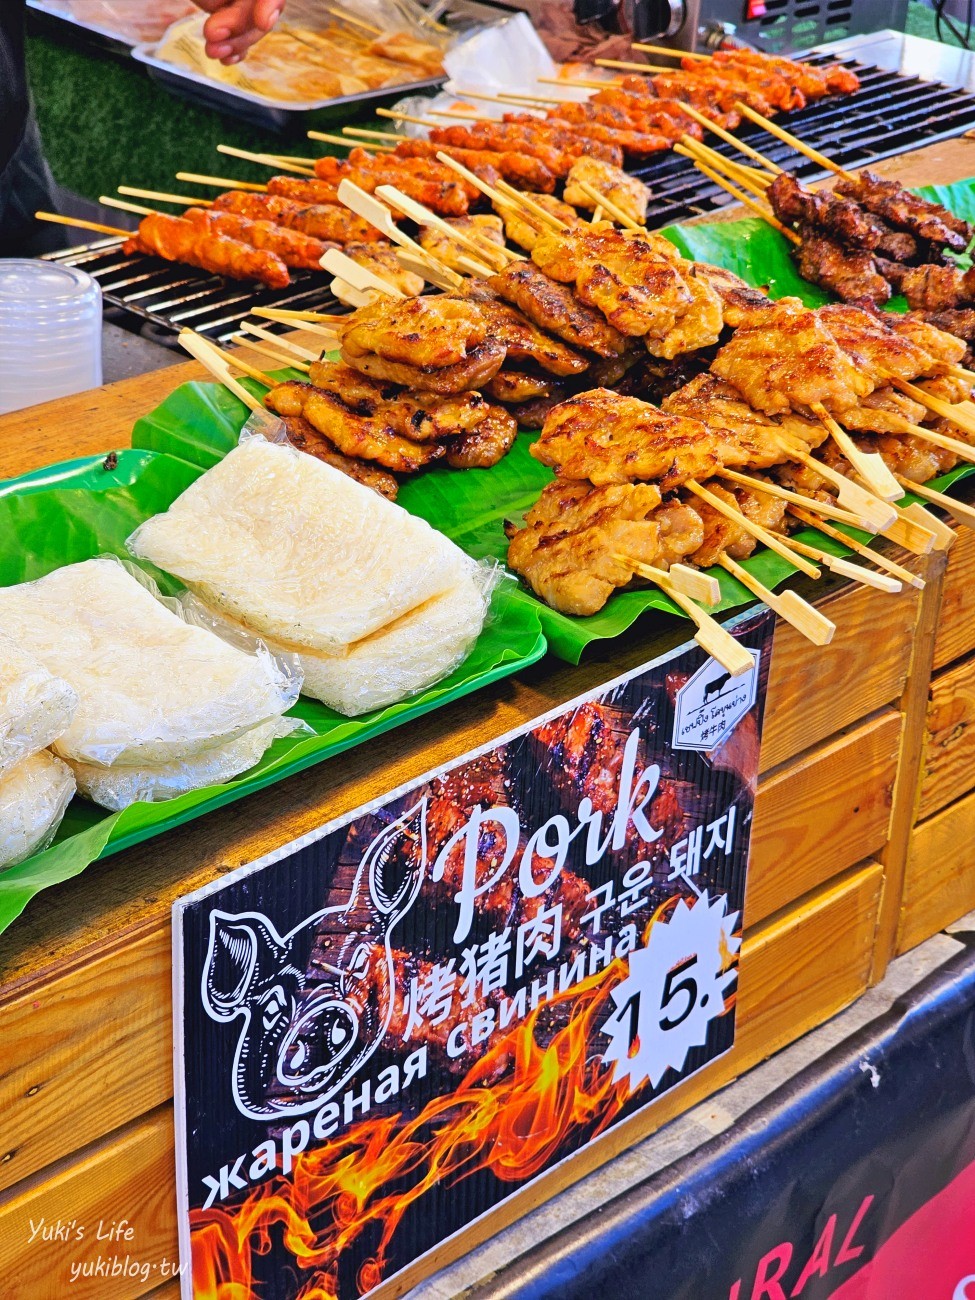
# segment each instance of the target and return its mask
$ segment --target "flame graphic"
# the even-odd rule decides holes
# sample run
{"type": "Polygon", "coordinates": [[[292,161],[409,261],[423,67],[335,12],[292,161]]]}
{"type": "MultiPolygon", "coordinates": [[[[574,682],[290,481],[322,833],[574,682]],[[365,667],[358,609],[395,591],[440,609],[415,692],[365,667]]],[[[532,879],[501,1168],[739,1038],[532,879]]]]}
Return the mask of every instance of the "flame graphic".
{"type": "MultiPolygon", "coordinates": [[[[413,1119],[399,1114],[362,1121],[319,1148],[298,1154],[290,1179],[278,1174],[251,1192],[238,1206],[191,1211],[194,1296],[199,1300],[262,1300],[253,1283],[252,1259],[273,1249],[272,1228],[279,1227],[295,1265],[309,1275],[294,1300],[338,1300],[338,1270],[343,1253],[369,1229],[369,1242],[378,1241],[356,1276],[360,1296],[383,1281],[391,1240],[408,1209],[438,1184],[450,1186],[484,1169],[503,1182],[523,1182],[540,1172],[550,1161],[605,1131],[631,1096],[626,1078],[613,1083],[613,1068],[603,1065],[600,1028],[612,1006],[611,993],[627,973],[626,961],[617,958],[609,967],[541,1005],[491,1046],[449,1094],[431,1099],[413,1119]],[[541,1046],[536,1035],[540,1015],[565,1002],[573,1003],[569,1020],[541,1046]],[[408,1190],[383,1191],[411,1179],[408,1190]]],[[[647,926],[666,915],[678,901],[674,897],[664,903],[647,926]]]]}

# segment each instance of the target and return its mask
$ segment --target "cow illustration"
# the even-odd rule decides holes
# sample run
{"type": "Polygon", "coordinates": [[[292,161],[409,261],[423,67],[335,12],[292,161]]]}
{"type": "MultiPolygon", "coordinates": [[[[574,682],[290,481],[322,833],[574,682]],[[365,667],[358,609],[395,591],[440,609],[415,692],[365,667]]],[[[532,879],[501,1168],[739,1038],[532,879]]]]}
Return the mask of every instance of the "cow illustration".
{"type": "Polygon", "coordinates": [[[311,1111],[340,1091],[376,1050],[388,1026],[394,1005],[395,983],[391,933],[410,910],[422,884],[426,860],[426,798],[385,827],[368,846],[356,866],[347,902],[315,912],[282,938],[272,922],[258,911],[230,914],[216,909],[211,913],[209,944],[200,989],[206,1013],[217,1022],[242,1021],[233,1065],[232,1090],[239,1111],[259,1121],[311,1111]]]}

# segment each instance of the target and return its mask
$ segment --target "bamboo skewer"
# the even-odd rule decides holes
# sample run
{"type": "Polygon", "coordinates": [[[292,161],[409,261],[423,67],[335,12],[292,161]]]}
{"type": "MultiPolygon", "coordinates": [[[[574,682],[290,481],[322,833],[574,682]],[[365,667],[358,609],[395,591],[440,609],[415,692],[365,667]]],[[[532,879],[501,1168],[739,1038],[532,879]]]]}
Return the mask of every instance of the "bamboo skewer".
{"type": "Polygon", "coordinates": [[[827,157],[741,101],[736,101],[735,109],[754,123],[760,126],[771,134],[825,169],[832,172],[845,179],[853,179],[851,174],[827,157]]]}
{"type": "Polygon", "coordinates": [[[271,320],[287,323],[294,321],[305,322],[325,322],[344,319],[346,314],[325,313],[308,310],[296,310],[260,307],[252,308],[252,314],[271,320]]]}
{"type": "Polygon", "coordinates": [[[320,354],[291,341],[287,338],[272,333],[262,327],[253,325],[243,320],[240,325],[240,329],[244,334],[253,336],[278,347],[306,362],[316,362],[320,360],[320,354]]]}
{"type": "Polygon", "coordinates": [[[894,501],[903,496],[903,490],[879,454],[875,453],[864,453],[855,443],[848,432],[839,425],[822,403],[817,401],[810,403],[810,408],[828,430],[835,443],[852,466],[863,483],[874,495],[885,501],[894,501]]]}
{"type": "Polygon", "coordinates": [[[575,183],[597,206],[601,205],[616,222],[632,233],[645,233],[646,227],[637,222],[597,189],[586,181],[580,180],[575,183]]]}
{"type": "Polygon", "coordinates": [[[303,362],[262,342],[257,341],[239,333],[232,336],[230,341],[242,347],[248,348],[258,354],[287,367],[301,371],[307,374],[310,368],[310,363],[303,362]]]}
{"type": "Polygon", "coordinates": [[[402,299],[407,297],[397,286],[386,280],[367,267],[361,266],[341,250],[333,248],[327,250],[321,259],[321,266],[360,292],[374,291],[392,297],[402,299]]]}
{"type": "MultiPolygon", "coordinates": [[[[476,188],[495,204],[510,209],[517,209],[518,204],[499,190],[484,181],[468,168],[454,159],[444,151],[440,151],[437,155],[438,160],[462,177],[470,184],[476,188]]],[[[560,223],[560,228],[567,228],[564,223],[560,223]]]]}
{"type": "Polygon", "coordinates": [[[700,125],[734,147],[740,152],[758,162],[762,168],[770,172],[774,175],[780,173],[783,169],[777,164],[763,155],[751,146],[740,140],[720,124],[715,122],[695,107],[682,101],[682,109],[700,125]]]}
{"type": "Polygon", "coordinates": [[[437,265],[425,257],[421,259],[409,250],[404,248],[398,248],[393,251],[399,263],[406,270],[421,277],[429,283],[445,292],[453,292],[456,287],[452,279],[449,279],[437,269],[437,265]]]}
{"type": "Polygon", "coordinates": [[[921,388],[888,372],[884,377],[902,392],[935,413],[947,419],[968,433],[975,435],[975,418],[959,410],[957,406],[933,395],[921,388]]]}
{"type": "Polygon", "coordinates": [[[838,489],[837,498],[839,505],[850,510],[853,514],[866,520],[880,533],[894,525],[898,517],[896,509],[888,503],[881,500],[831,467],[815,459],[795,442],[780,435],[779,443],[790,457],[810,469],[838,489]]]}
{"type": "Polygon", "coordinates": [[[144,205],[132,203],[112,196],[100,195],[98,200],[101,205],[122,210],[142,216],[154,214],[155,210],[144,205]]]}
{"type": "Polygon", "coordinates": [[[535,80],[540,84],[544,84],[556,86],[599,90],[617,88],[621,86],[621,80],[617,78],[610,78],[603,80],[576,78],[567,78],[538,76],[535,80]]]}
{"type": "Polygon", "coordinates": [[[230,374],[229,365],[215,345],[190,329],[185,329],[180,332],[178,339],[180,345],[205,367],[217,380],[223,384],[254,413],[269,418],[268,413],[262,403],[230,374]]]}
{"type": "Polygon", "coordinates": [[[731,179],[760,198],[765,198],[767,189],[774,180],[767,172],[736,162],[685,133],[680,142],[684,149],[698,156],[715,170],[726,175],[731,179]]]}
{"type": "MultiPolygon", "coordinates": [[[[339,145],[348,148],[356,147],[375,150],[379,145],[360,142],[341,135],[332,134],[309,130],[306,133],[309,139],[329,144],[339,145]]],[[[318,160],[314,158],[295,158],[290,160],[301,165],[313,165],[318,160]]],[[[276,157],[287,157],[282,155],[272,155],[276,157]]]]}
{"type": "Polygon", "coordinates": [[[690,599],[707,606],[712,606],[718,603],[721,597],[720,585],[717,580],[698,569],[678,563],[672,564],[668,570],[640,562],[629,556],[617,553],[612,558],[632,568],[635,573],[657,585],[662,585],[662,581],[671,583],[675,589],[690,599]]]}
{"type": "Polygon", "coordinates": [[[568,225],[549,212],[528,195],[517,189],[504,180],[499,180],[497,188],[506,196],[535,216],[544,224],[553,229],[560,230],[568,229],[568,225]]]}
{"type": "Polygon", "coordinates": [[[375,110],[377,116],[408,122],[429,128],[431,124],[426,118],[397,111],[381,108],[375,110]]]}
{"type": "MultiPolygon", "coordinates": [[[[435,261],[425,249],[396,226],[391,211],[379,200],[348,180],[344,178],[339,184],[338,199],[356,213],[363,217],[395,243],[409,250],[423,260],[435,261]]],[[[463,285],[463,278],[441,263],[437,262],[438,269],[450,280],[455,288],[463,285]]]]}
{"type": "Polygon", "coordinates": [[[34,213],[35,218],[49,223],[62,225],[114,236],[124,239],[132,238],[133,231],[87,220],[39,210],[34,213]]]}
{"type": "Polygon", "coordinates": [[[875,526],[870,520],[864,519],[849,511],[787,489],[771,481],[757,479],[726,467],[722,467],[714,472],[719,477],[726,478],[747,487],[754,492],[760,492],[806,509],[817,514],[858,528],[862,531],[872,533],[876,531],[875,526]]]}
{"type": "Polygon", "coordinates": [[[789,512],[806,524],[827,536],[839,542],[857,554],[886,571],[894,577],[918,589],[923,589],[925,585],[924,579],[856,539],[852,538],[802,507],[790,505],[789,512]]]}
{"type": "Polygon", "coordinates": [[[726,553],[720,556],[717,563],[737,580],[743,586],[815,645],[824,646],[830,643],[836,631],[836,625],[814,607],[792,590],[776,594],[726,553]]]}
{"type": "Polygon", "coordinates": [[[197,198],[123,185],[118,185],[118,192],[123,195],[154,200],[158,202],[166,202],[187,207],[208,207],[212,205],[212,200],[197,198]]]}
{"type": "Polygon", "coordinates": [[[793,566],[812,578],[819,578],[821,575],[819,570],[791,550],[791,544],[753,521],[741,512],[696,482],[689,480],[684,485],[688,490],[709,504],[719,513],[730,519],[741,528],[773,550],[793,566]]]}
{"type": "MultiPolygon", "coordinates": [[[[734,197],[740,203],[754,211],[771,226],[776,229],[793,243],[797,245],[802,243],[799,235],[785,226],[765,207],[750,195],[740,190],[729,181],[721,176],[699,159],[691,155],[697,167],[716,184],[734,197]]],[[[678,153],[682,151],[679,145],[674,147],[678,153]]]]}
{"type": "Polygon", "coordinates": [[[861,567],[841,557],[834,556],[820,548],[802,542],[795,538],[790,538],[790,544],[800,553],[814,559],[835,574],[887,593],[892,594],[902,589],[902,584],[894,578],[861,567]]]}
{"type": "Polygon", "coordinates": [[[631,42],[631,48],[643,52],[662,54],[681,59],[686,58],[707,62],[712,55],[697,52],[693,52],[640,42],[631,42]]]}
{"type": "Polygon", "coordinates": [[[264,184],[189,172],[177,172],[175,178],[179,180],[227,189],[266,193],[268,187],[264,184]]]}
{"type": "Polygon", "coordinates": [[[910,421],[890,414],[889,418],[893,427],[902,433],[908,434],[942,448],[951,451],[961,459],[975,463],[975,446],[910,421]]]}
{"type": "Polygon", "coordinates": [[[702,648],[716,660],[733,676],[739,676],[751,669],[754,664],[751,654],[725,628],[674,585],[668,576],[655,580],[662,591],[692,619],[698,629],[694,638],[702,648]]]}
{"type": "Polygon", "coordinates": [[[313,178],[315,174],[312,169],[293,164],[282,159],[268,154],[251,152],[220,143],[216,146],[217,152],[269,167],[275,170],[286,171],[313,178]]]}
{"type": "Polygon", "coordinates": [[[459,243],[466,248],[482,261],[493,262],[502,269],[512,261],[525,260],[523,256],[500,246],[472,237],[469,233],[451,226],[444,220],[421,204],[405,195],[393,185],[378,186],[375,194],[422,226],[432,227],[459,243]]]}
{"type": "MultiPolygon", "coordinates": [[[[764,187],[750,177],[743,175],[721,155],[708,156],[699,144],[685,135],[681,141],[673,146],[675,152],[691,159],[700,170],[708,169],[708,174],[713,180],[715,176],[720,176],[737,185],[757,199],[761,206],[754,209],[770,224],[776,224],[777,220],[768,205],[764,187]]],[[[782,233],[786,233],[786,228],[781,223],[778,227],[782,233]]]]}
{"type": "Polygon", "coordinates": [[[346,126],[341,129],[344,136],[355,137],[361,136],[370,139],[400,142],[408,138],[400,133],[379,131],[369,129],[346,126]]]}
{"type": "Polygon", "coordinates": [[[946,494],[923,485],[917,484],[898,474],[898,479],[908,491],[928,502],[939,506],[947,510],[958,523],[969,528],[975,528],[975,508],[946,494]]]}

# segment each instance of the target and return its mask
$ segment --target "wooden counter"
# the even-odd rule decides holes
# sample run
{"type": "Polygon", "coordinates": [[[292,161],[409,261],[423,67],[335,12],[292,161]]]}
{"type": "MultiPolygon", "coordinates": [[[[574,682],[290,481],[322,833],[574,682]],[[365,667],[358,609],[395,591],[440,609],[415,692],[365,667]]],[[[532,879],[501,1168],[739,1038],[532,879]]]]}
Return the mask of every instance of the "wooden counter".
{"type": "MultiPolygon", "coordinates": [[[[68,1294],[105,1300],[153,1294],[175,1300],[175,1283],[161,1281],[160,1265],[177,1259],[173,1181],[170,907],[174,898],[474,748],[687,639],[688,625],[650,619],[579,668],[548,659],[529,670],[156,840],[93,865],[77,879],[40,894],[0,940],[0,1034],[5,1047],[0,1082],[0,1288],[10,1300],[54,1300],[68,1294]],[[98,1254],[96,1241],[30,1243],[30,1224],[41,1218],[89,1221],[129,1218],[138,1231],[131,1253],[156,1267],[150,1278],[70,1280],[70,1266],[98,1254]]],[[[941,690],[974,694],[969,567],[975,567],[975,539],[955,548],[945,581],[946,553],[907,559],[928,585],[892,596],[850,584],[817,585],[817,598],[839,629],[831,647],[818,651],[782,623],[776,629],[753,835],[735,1050],[526,1190],[465,1234],[465,1249],[497,1229],[498,1223],[577,1178],[851,1002],[880,977],[892,953],[912,939],[902,913],[917,873],[916,811],[920,797],[933,810],[939,797],[922,773],[932,665],[957,675],[941,690]]],[[[203,372],[189,363],[0,419],[0,475],[14,475],[50,462],[129,446],[131,425],[178,384],[203,372]]],[[[955,142],[923,151],[928,168],[911,180],[949,179],[975,173],[975,144],[955,142]]],[[[402,1283],[445,1263],[457,1250],[449,1245],[402,1283]]],[[[975,826],[975,804],[954,803],[975,826]]],[[[975,874],[964,862],[953,869],[971,881],[975,874]]],[[[955,799],[959,777],[945,776],[955,799]]],[[[969,764],[946,760],[950,772],[969,764]]]]}

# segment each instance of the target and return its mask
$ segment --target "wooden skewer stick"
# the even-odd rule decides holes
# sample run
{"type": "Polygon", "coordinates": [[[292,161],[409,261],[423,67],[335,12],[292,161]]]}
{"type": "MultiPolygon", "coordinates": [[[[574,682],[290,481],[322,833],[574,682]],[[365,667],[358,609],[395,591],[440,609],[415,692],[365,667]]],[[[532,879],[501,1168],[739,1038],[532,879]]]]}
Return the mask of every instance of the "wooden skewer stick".
{"type": "Polygon", "coordinates": [[[369,268],[360,265],[339,249],[328,249],[321,259],[322,267],[341,279],[361,293],[376,292],[396,298],[402,299],[407,296],[394,284],[384,279],[369,268]]]}
{"type": "MultiPolygon", "coordinates": [[[[301,157],[284,154],[276,154],[272,153],[267,156],[285,162],[292,162],[312,167],[321,155],[314,157],[301,157]]],[[[343,137],[329,137],[327,142],[336,142],[349,147],[349,143],[343,137]]]]}
{"type": "Polygon", "coordinates": [[[815,645],[822,646],[829,644],[835,634],[836,625],[813,606],[792,590],[777,594],[724,552],[718,559],[718,564],[761,601],[815,645]]]}
{"type": "Polygon", "coordinates": [[[837,499],[840,506],[866,521],[878,532],[884,532],[896,523],[898,515],[895,507],[881,500],[831,467],[815,459],[795,441],[779,436],[780,445],[789,453],[791,458],[811,469],[824,480],[833,484],[837,489],[837,499]]]}
{"type": "Polygon", "coordinates": [[[597,205],[593,212],[590,222],[591,225],[595,225],[602,221],[604,215],[602,205],[597,205]]]}
{"type": "Polygon", "coordinates": [[[646,227],[635,220],[593,186],[584,180],[580,180],[575,183],[597,206],[601,205],[612,218],[626,229],[634,233],[645,233],[646,227]]]}
{"type": "MultiPolygon", "coordinates": [[[[439,151],[436,157],[439,161],[453,170],[495,203],[510,210],[518,208],[518,204],[500,191],[484,181],[465,166],[454,159],[444,151],[439,151]]],[[[560,222],[561,228],[569,228],[560,222]]]]}
{"type": "MultiPolygon", "coordinates": [[[[177,180],[213,186],[223,189],[239,190],[265,193],[268,187],[264,184],[189,172],[177,172],[175,177],[177,180]]],[[[201,204],[201,200],[195,200],[196,203],[201,204]]]]}
{"type": "Polygon", "coordinates": [[[685,113],[705,128],[747,156],[758,162],[765,170],[769,171],[774,175],[780,173],[783,169],[778,165],[744,142],[740,140],[730,132],[694,107],[682,101],[681,107],[685,113]]]}
{"type": "Polygon", "coordinates": [[[70,217],[44,211],[36,211],[34,215],[36,219],[50,223],[73,227],[127,239],[131,238],[135,232],[130,230],[114,227],[80,218],[70,217]]]}
{"type": "Polygon", "coordinates": [[[409,250],[402,248],[398,248],[394,250],[396,258],[404,270],[417,275],[432,285],[450,294],[455,288],[453,281],[446,278],[438,269],[438,263],[433,263],[427,258],[421,259],[409,250]]]}
{"type": "Polygon", "coordinates": [[[239,328],[244,334],[253,336],[278,347],[304,361],[311,362],[317,362],[320,358],[319,354],[291,341],[286,337],[276,335],[261,327],[253,325],[246,321],[242,321],[239,328]]]}
{"type": "Polygon", "coordinates": [[[655,580],[660,589],[692,619],[698,630],[694,638],[702,648],[716,660],[733,676],[740,676],[755,666],[750,652],[737,641],[725,628],[674,585],[668,576],[655,580]]]}
{"type": "Polygon", "coordinates": [[[802,507],[791,505],[789,510],[794,516],[823,534],[839,542],[857,554],[886,571],[898,579],[918,589],[923,589],[925,585],[924,579],[856,539],[852,538],[802,507]]]}
{"type": "Polygon", "coordinates": [[[346,313],[325,313],[308,310],[295,310],[261,307],[256,307],[251,310],[253,314],[264,318],[286,323],[294,321],[303,322],[325,322],[346,319],[346,313]]]}
{"type": "Polygon", "coordinates": [[[793,551],[790,543],[751,520],[748,516],[699,484],[689,480],[683,485],[691,492],[705,501],[719,513],[730,519],[744,531],[749,533],[785,559],[793,566],[812,578],[820,578],[821,572],[793,551]]]}
{"type": "Polygon", "coordinates": [[[118,185],[118,192],[123,195],[176,204],[186,207],[207,207],[212,205],[212,200],[197,198],[123,185],[118,185]]]}
{"type": "Polygon", "coordinates": [[[249,338],[239,333],[232,336],[230,341],[238,345],[249,349],[258,354],[287,367],[308,373],[310,368],[310,364],[296,359],[284,352],[274,348],[265,343],[249,338]]]}
{"type": "MultiPolygon", "coordinates": [[[[632,61],[626,61],[601,58],[593,60],[595,66],[614,69],[620,69],[644,74],[650,76],[656,71],[649,65],[632,61]]],[[[668,68],[667,73],[673,73],[676,69],[668,68]]]]}
{"type": "MultiPolygon", "coordinates": [[[[310,130],[306,133],[311,139],[331,144],[342,145],[348,148],[360,148],[366,151],[383,153],[388,151],[386,145],[368,140],[360,140],[342,135],[329,134],[310,130]]],[[[314,166],[316,159],[308,159],[307,162],[314,166]]],[[[295,159],[299,163],[307,160],[295,159]]]]}
{"type": "Polygon", "coordinates": [[[377,291],[361,291],[341,277],[337,276],[331,279],[329,286],[334,297],[339,301],[354,309],[372,305],[377,297],[377,291]]]}
{"type": "Polygon", "coordinates": [[[253,395],[229,373],[229,367],[214,345],[192,330],[184,329],[179,334],[179,344],[205,367],[217,380],[223,384],[253,412],[266,417],[268,413],[260,400],[253,395]]]}
{"type": "Polygon", "coordinates": [[[469,250],[479,261],[491,263],[502,268],[515,260],[525,260],[522,256],[488,241],[476,238],[468,233],[450,225],[443,219],[421,204],[405,195],[395,186],[383,185],[376,188],[377,195],[422,226],[432,227],[469,250]]]}
{"type": "Polygon", "coordinates": [[[691,137],[686,135],[674,147],[677,152],[692,159],[700,166],[704,165],[736,184],[766,205],[768,202],[763,185],[752,179],[751,175],[745,175],[723,156],[702,146],[691,137]]]}
{"type": "Polygon", "coordinates": [[[828,430],[834,441],[866,487],[882,500],[893,501],[903,496],[903,490],[879,454],[875,453],[864,453],[856,444],[847,431],[842,428],[820,401],[810,403],[810,408],[828,430]]]}
{"type": "Polygon", "coordinates": [[[847,179],[852,179],[852,175],[830,159],[775,123],[757,112],[742,101],[737,101],[734,108],[744,116],[825,169],[847,179]]]}
{"type": "Polygon", "coordinates": [[[532,214],[545,225],[553,229],[562,230],[569,228],[566,224],[548,211],[528,195],[517,189],[504,180],[499,180],[497,188],[505,195],[532,214]]]}
{"type": "Polygon", "coordinates": [[[946,494],[923,485],[917,484],[898,474],[898,479],[908,491],[928,502],[935,504],[947,510],[958,523],[969,528],[975,528],[975,508],[946,494]]]}
{"type": "Polygon", "coordinates": [[[933,395],[921,388],[892,374],[888,373],[884,376],[899,390],[937,414],[947,419],[969,434],[975,434],[975,419],[962,411],[955,405],[933,395]]]}
{"type": "Polygon", "coordinates": [[[953,529],[947,524],[931,513],[919,502],[915,502],[905,507],[900,507],[901,521],[905,526],[919,529],[926,537],[930,538],[930,549],[949,550],[957,539],[953,529]]]}
{"type": "Polygon", "coordinates": [[[398,111],[378,107],[375,111],[377,116],[408,122],[429,128],[431,124],[429,120],[423,117],[412,115],[398,111]]]}
{"type": "Polygon", "coordinates": [[[821,549],[800,541],[795,538],[790,538],[790,543],[796,550],[820,563],[834,573],[873,588],[892,594],[902,589],[902,584],[892,577],[863,568],[841,557],[836,557],[821,549]]]}
{"type": "Polygon", "coordinates": [[[892,427],[901,432],[915,437],[952,452],[961,459],[975,463],[975,446],[965,442],[937,432],[922,425],[918,425],[906,419],[901,419],[893,415],[888,415],[892,427]]]}
{"type": "Polygon", "coordinates": [[[341,202],[368,221],[395,243],[423,259],[435,264],[444,277],[450,280],[455,288],[463,286],[463,277],[435,258],[417,242],[400,230],[396,225],[391,211],[373,195],[369,194],[347,179],[342,179],[338,189],[338,197],[341,202]]]}
{"type": "Polygon", "coordinates": [[[286,161],[268,154],[251,152],[223,144],[217,144],[217,151],[224,154],[269,167],[279,171],[286,171],[309,177],[315,177],[314,170],[295,164],[286,161]]]}
{"type": "Polygon", "coordinates": [[[641,42],[631,42],[631,48],[643,52],[664,54],[673,57],[682,59],[686,58],[701,61],[708,61],[712,56],[708,54],[693,52],[641,42]]]}
{"type": "Polygon", "coordinates": [[[370,139],[400,142],[408,138],[400,133],[378,131],[369,129],[346,126],[342,128],[343,135],[353,137],[361,136],[370,139]]]}
{"type": "Polygon", "coordinates": [[[814,513],[858,528],[862,531],[870,533],[877,531],[872,521],[861,518],[849,511],[811,497],[791,491],[770,480],[757,479],[722,466],[715,474],[747,487],[754,492],[760,492],[806,509],[814,513]]]}
{"type": "Polygon", "coordinates": [[[110,196],[100,195],[98,200],[101,205],[126,211],[140,215],[149,215],[153,214],[155,210],[140,204],[136,204],[110,196]]]}
{"type": "MultiPolygon", "coordinates": [[[[777,230],[793,243],[797,245],[801,244],[800,236],[781,223],[770,210],[750,195],[739,189],[688,151],[697,167],[716,184],[737,199],[740,203],[754,211],[771,226],[777,230]]],[[[681,145],[675,147],[675,152],[681,152],[681,145]]]]}
{"type": "Polygon", "coordinates": [[[668,571],[655,566],[640,562],[631,557],[616,552],[613,558],[632,568],[634,572],[657,585],[662,585],[661,580],[671,583],[676,590],[691,599],[708,606],[712,606],[718,603],[721,597],[720,585],[716,579],[697,569],[677,563],[672,565],[668,571]]]}
{"type": "Polygon", "coordinates": [[[944,372],[971,384],[975,384],[975,372],[954,363],[943,363],[943,368],[944,372]]]}
{"type": "Polygon", "coordinates": [[[597,90],[618,88],[623,84],[620,78],[610,78],[601,80],[578,78],[553,78],[540,76],[536,79],[539,83],[563,86],[578,87],[597,90]]]}

